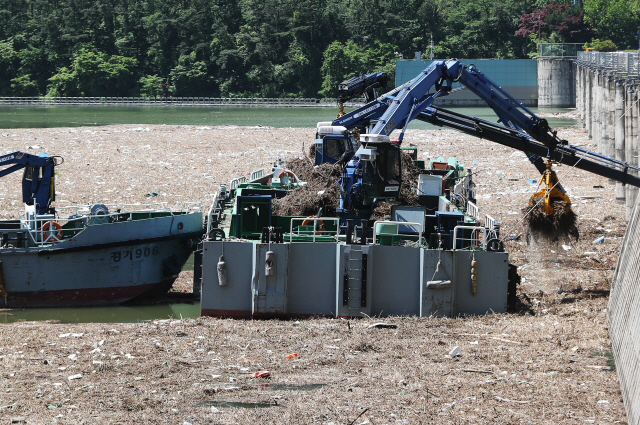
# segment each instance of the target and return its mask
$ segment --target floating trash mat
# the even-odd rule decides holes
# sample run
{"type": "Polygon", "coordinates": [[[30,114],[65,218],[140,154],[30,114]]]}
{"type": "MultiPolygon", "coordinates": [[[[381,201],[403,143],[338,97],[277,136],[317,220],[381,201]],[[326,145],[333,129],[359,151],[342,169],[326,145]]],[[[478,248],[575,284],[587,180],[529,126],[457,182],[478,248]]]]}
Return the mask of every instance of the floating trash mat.
{"type": "Polygon", "coordinates": [[[197,404],[196,403],[196,407],[205,407],[228,408],[259,408],[278,407],[282,407],[282,405],[269,402],[235,402],[219,400],[214,400],[212,401],[204,401],[197,404]]]}
{"type": "Polygon", "coordinates": [[[263,384],[258,384],[253,387],[258,388],[262,388],[270,390],[280,391],[284,390],[289,391],[310,391],[328,385],[326,384],[303,384],[299,385],[291,384],[274,384],[267,383],[263,384]]]}

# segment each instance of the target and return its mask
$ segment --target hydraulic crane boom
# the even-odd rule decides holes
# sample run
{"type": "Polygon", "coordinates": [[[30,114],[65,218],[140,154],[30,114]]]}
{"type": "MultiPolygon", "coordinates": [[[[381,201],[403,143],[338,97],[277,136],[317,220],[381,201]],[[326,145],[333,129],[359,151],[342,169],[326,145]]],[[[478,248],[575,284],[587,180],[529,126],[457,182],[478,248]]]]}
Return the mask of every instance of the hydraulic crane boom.
{"type": "Polygon", "coordinates": [[[11,166],[0,170],[0,178],[19,170],[24,169],[22,185],[23,202],[28,205],[35,205],[37,214],[45,214],[49,213],[51,204],[55,199],[55,167],[57,164],[56,158],[43,153],[37,155],[33,155],[22,152],[15,152],[0,156],[0,166],[11,165],[11,166]]]}
{"type": "Polygon", "coordinates": [[[495,124],[475,117],[471,117],[439,107],[429,107],[419,115],[417,119],[439,126],[445,126],[519,150],[528,154],[530,159],[534,156],[533,162],[539,170],[543,171],[545,166],[542,158],[547,157],[554,162],[569,165],[626,184],[640,188],[640,177],[627,173],[632,169],[640,172],[640,168],[618,160],[614,159],[568,144],[558,144],[552,149],[525,133],[495,124]]]}

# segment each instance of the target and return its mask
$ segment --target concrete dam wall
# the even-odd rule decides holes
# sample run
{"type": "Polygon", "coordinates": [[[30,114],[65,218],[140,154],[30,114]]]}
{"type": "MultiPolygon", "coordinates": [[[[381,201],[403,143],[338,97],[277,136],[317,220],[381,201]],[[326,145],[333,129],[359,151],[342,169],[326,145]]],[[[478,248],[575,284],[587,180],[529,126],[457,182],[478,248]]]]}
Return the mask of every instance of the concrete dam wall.
{"type": "MultiPolygon", "coordinates": [[[[638,156],[640,112],[638,92],[640,79],[640,53],[612,53],[580,52],[577,62],[576,105],[583,123],[593,141],[598,143],[598,151],[605,155],[638,166],[638,156]]],[[[628,225],[612,284],[608,308],[608,326],[617,370],[629,424],[640,424],[640,229],[640,199],[635,188],[616,183],[616,200],[626,203],[626,214],[628,225]]]]}

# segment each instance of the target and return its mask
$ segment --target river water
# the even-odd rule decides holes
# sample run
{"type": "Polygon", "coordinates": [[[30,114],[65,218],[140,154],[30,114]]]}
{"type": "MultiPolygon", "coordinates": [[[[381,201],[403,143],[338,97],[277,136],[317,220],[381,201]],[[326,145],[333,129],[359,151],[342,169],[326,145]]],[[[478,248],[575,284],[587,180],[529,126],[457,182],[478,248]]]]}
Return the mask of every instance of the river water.
{"type": "MultiPolygon", "coordinates": [[[[0,106],[0,129],[94,126],[113,124],[133,124],[206,125],[210,126],[221,125],[285,127],[307,128],[316,126],[318,121],[331,121],[336,117],[337,108],[323,107],[271,108],[166,106],[128,106],[106,105],[104,106],[0,106]]],[[[457,112],[495,122],[497,117],[491,108],[450,108],[457,112]]],[[[547,119],[552,127],[571,126],[577,124],[577,120],[550,116],[547,119]]],[[[569,109],[555,108],[530,108],[535,113],[544,115],[567,112],[569,109]]],[[[407,127],[415,129],[433,129],[440,128],[415,120],[407,127]]]]}
{"type": "MultiPolygon", "coordinates": [[[[114,124],[129,124],[206,125],[210,126],[221,125],[287,127],[307,128],[316,126],[317,121],[330,121],[335,118],[337,108],[315,107],[282,108],[206,107],[146,106],[136,107],[107,105],[103,106],[20,106],[0,107],[0,129],[96,126],[114,124]]],[[[179,303],[167,305],[98,307],[90,308],[56,308],[13,310],[0,310],[0,323],[8,323],[18,321],[37,321],[54,320],[64,323],[119,323],[172,318],[173,319],[200,317],[200,304],[179,303]]],[[[570,110],[559,108],[530,108],[534,113],[546,116],[551,128],[577,125],[576,119],[551,116],[550,114],[563,114],[570,110]]],[[[457,112],[495,122],[498,119],[491,108],[450,108],[457,112]]],[[[423,122],[414,121],[407,127],[414,129],[439,129],[423,122]]]]}

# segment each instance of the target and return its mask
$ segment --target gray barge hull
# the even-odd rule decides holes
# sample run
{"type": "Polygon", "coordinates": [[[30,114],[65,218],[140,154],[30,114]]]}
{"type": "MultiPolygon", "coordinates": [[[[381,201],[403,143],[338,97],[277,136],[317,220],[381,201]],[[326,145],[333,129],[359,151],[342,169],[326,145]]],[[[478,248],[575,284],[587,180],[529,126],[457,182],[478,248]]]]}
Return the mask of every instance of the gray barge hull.
{"type": "Polygon", "coordinates": [[[10,308],[31,307],[101,305],[117,304],[137,298],[153,297],[167,292],[177,277],[202,233],[202,213],[153,218],[129,222],[109,223],[89,226],[74,237],[46,247],[4,247],[0,252],[0,274],[6,295],[0,299],[0,304],[10,308]]]}
{"type": "Polygon", "coordinates": [[[371,245],[348,245],[336,243],[296,243],[268,244],[246,241],[204,241],[203,247],[202,292],[201,297],[202,315],[239,318],[307,317],[314,316],[348,317],[404,315],[429,316],[433,315],[454,317],[465,314],[480,314],[505,312],[507,308],[508,267],[508,254],[503,252],[459,250],[439,250],[410,247],[371,245]],[[217,267],[220,255],[224,255],[227,282],[219,282],[217,267]],[[269,250],[276,259],[267,272],[266,257],[269,250]],[[471,262],[476,260],[476,280],[472,279],[471,262]]]}

